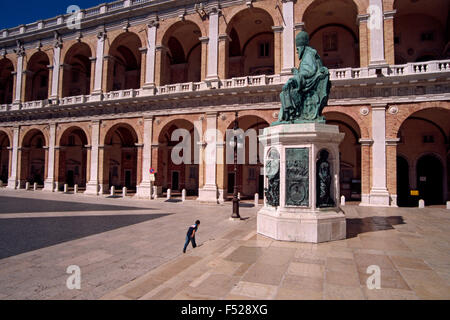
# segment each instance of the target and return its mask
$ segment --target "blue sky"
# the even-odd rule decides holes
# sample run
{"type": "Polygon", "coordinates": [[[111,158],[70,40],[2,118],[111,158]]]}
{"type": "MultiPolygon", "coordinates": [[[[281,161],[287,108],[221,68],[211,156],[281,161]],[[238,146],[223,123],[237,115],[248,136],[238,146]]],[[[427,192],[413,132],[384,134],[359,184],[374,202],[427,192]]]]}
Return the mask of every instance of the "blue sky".
{"type": "Polygon", "coordinates": [[[113,0],[34,0],[36,1],[28,0],[0,0],[0,29],[9,28],[23,24],[27,24],[38,20],[51,18],[67,12],[68,5],[77,5],[83,9],[95,6],[102,3],[111,2],[113,0]]]}

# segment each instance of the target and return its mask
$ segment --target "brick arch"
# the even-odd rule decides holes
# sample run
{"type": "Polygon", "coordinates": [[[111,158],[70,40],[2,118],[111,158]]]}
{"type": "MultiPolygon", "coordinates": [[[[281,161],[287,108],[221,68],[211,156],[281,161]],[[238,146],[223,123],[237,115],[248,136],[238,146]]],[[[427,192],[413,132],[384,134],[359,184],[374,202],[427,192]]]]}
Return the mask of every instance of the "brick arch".
{"type": "Polygon", "coordinates": [[[419,111],[434,108],[444,109],[450,111],[450,104],[443,104],[440,102],[425,102],[427,103],[414,104],[398,105],[398,113],[393,115],[388,112],[386,114],[386,137],[395,139],[398,135],[399,130],[403,124],[410,116],[419,111]]]}
{"type": "MultiPolygon", "coordinates": [[[[167,126],[171,123],[177,120],[186,120],[194,125],[194,128],[195,128],[194,122],[197,121],[201,121],[200,116],[199,114],[191,114],[187,115],[175,115],[162,118],[159,118],[154,121],[153,127],[152,144],[158,144],[159,138],[162,132],[164,132],[167,126]]],[[[206,129],[206,125],[204,121],[202,121],[202,122],[203,131],[207,130],[206,129]]],[[[203,132],[198,134],[203,135],[203,132]]]]}
{"type": "Polygon", "coordinates": [[[360,138],[370,138],[371,134],[371,115],[367,115],[365,116],[361,115],[360,110],[361,106],[353,106],[349,107],[337,106],[328,106],[324,109],[323,113],[326,119],[326,115],[330,113],[334,113],[345,118],[350,118],[358,127],[360,135],[360,138]]]}
{"type": "MultiPolygon", "coordinates": [[[[315,2],[321,1],[319,0],[305,0],[303,1],[297,1],[294,8],[294,13],[295,21],[296,23],[303,22],[304,20],[304,15],[308,8],[315,2]]],[[[353,2],[357,9],[357,14],[365,14],[367,13],[367,9],[369,5],[369,0],[350,0],[348,1],[353,2]]]]}
{"type": "Polygon", "coordinates": [[[61,145],[61,140],[65,134],[75,128],[80,129],[85,134],[87,141],[87,145],[91,145],[91,137],[89,133],[90,132],[88,129],[88,124],[84,124],[70,123],[71,124],[58,125],[58,129],[56,135],[56,145],[61,145]]]}
{"type": "MultiPolygon", "coordinates": [[[[179,18],[170,18],[160,22],[160,25],[157,31],[156,41],[156,45],[161,45],[167,33],[171,31],[174,26],[181,21],[179,18]]],[[[208,36],[208,23],[204,21],[197,15],[188,15],[184,17],[184,21],[194,23],[199,29],[201,33],[198,38],[208,36]]]]}
{"type": "Polygon", "coordinates": [[[100,141],[103,145],[106,144],[106,140],[114,131],[116,128],[123,127],[129,130],[136,139],[138,144],[142,144],[142,133],[140,129],[143,125],[138,125],[135,119],[130,120],[128,119],[120,119],[120,120],[103,124],[101,124],[100,141]]]}
{"type": "Polygon", "coordinates": [[[8,146],[10,146],[11,148],[13,141],[13,136],[11,131],[7,128],[0,128],[0,135],[5,134],[8,139],[8,146]]]}
{"type": "Polygon", "coordinates": [[[25,140],[32,131],[38,131],[42,133],[44,137],[45,146],[48,146],[49,144],[49,131],[48,126],[34,126],[28,128],[23,131],[22,130],[20,131],[19,140],[19,146],[22,147],[25,140]]]}
{"type": "Polygon", "coordinates": [[[69,54],[71,50],[76,44],[80,43],[84,44],[88,46],[91,52],[91,57],[94,57],[96,53],[96,45],[93,44],[92,41],[78,41],[74,39],[75,40],[69,40],[64,42],[61,51],[60,60],[62,64],[66,59],[67,55],[69,54]]]}
{"type": "MultiPolygon", "coordinates": [[[[245,110],[247,111],[240,111],[238,114],[238,120],[244,117],[253,117],[258,118],[264,121],[270,125],[270,124],[276,120],[277,119],[274,119],[272,115],[274,111],[272,109],[268,112],[259,112],[256,116],[255,111],[249,110],[245,110]]],[[[233,126],[235,119],[234,113],[227,113],[226,118],[220,126],[222,133],[224,140],[225,138],[226,130],[233,126]]]]}
{"type": "MultiPolygon", "coordinates": [[[[236,16],[243,11],[250,9],[244,4],[222,9],[223,17],[219,17],[219,34],[224,34],[229,32],[228,28],[230,23],[233,19],[236,16]]],[[[271,17],[274,25],[275,26],[283,25],[282,17],[279,11],[275,7],[274,3],[264,2],[253,2],[252,7],[262,10],[271,17]]]]}
{"type": "MultiPolygon", "coordinates": [[[[109,52],[111,47],[114,43],[115,41],[121,37],[124,37],[125,34],[134,34],[139,39],[140,43],[140,47],[146,47],[147,41],[147,32],[142,32],[145,30],[143,26],[139,25],[140,26],[132,26],[128,28],[128,32],[126,32],[121,28],[107,32],[106,35],[104,51],[105,55],[110,53],[109,52]]],[[[97,51],[93,51],[93,55],[95,52],[97,51]]]]}

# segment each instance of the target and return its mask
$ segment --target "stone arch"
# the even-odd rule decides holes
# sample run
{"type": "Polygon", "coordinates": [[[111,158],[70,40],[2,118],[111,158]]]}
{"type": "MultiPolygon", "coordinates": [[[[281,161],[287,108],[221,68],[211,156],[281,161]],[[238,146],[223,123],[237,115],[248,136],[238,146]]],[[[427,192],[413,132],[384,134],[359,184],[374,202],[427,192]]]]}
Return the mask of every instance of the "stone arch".
{"type": "Polygon", "coordinates": [[[185,188],[188,195],[194,196],[198,196],[200,168],[199,163],[201,161],[198,156],[198,146],[197,142],[201,142],[201,136],[193,122],[189,119],[179,118],[165,120],[165,124],[161,124],[161,128],[155,137],[158,141],[157,168],[156,185],[162,187],[163,191],[170,189],[173,191],[180,191],[185,188]],[[181,151],[173,151],[174,147],[179,147],[183,141],[189,149],[181,151]],[[181,136],[178,141],[172,141],[172,134],[181,128],[179,132],[181,136]],[[190,156],[184,152],[190,152],[190,156]],[[187,142],[185,139],[191,139],[187,142]],[[198,138],[200,141],[196,141],[198,138]]]}
{"type": "Polygon", "coordinates": [[[0,104],[8,104],[12,103],[13,99],[14,81],[14,77],[12,73],[16,70],[13,63],[9,58],[3,57],[5,58],[0,59],[0,104]]]}
{"type": "Polygon", "coordinates": [[[281,26],[283,22],[282,17],[280,13],[273,4],[267,2],[261,1],[263,2],[256,2],[252,3],[252,7],[250,8],[244,4],[222,9],[223,17],[219,21],[219,34],[229,34],[231,30],[230,26],[230,22],[239,14],[243,11],[248,10],[261,10],[268,14],[271,18],[273,27],[275,25],[281,26]]]}
{"type": "Polygon", "coordinates": [[[234,116],[227,117],[226,121],[222,127],[224,128],[223,137],[224,146],[223,163],[225,164],[223,168],[223,176],[224,178],[223,185],[225,199],[229,195],[233,194],[235,180],[237,182],[238,190],[241,194],[241,199],[246,197],[253,199],[255,193],[259,193],[259,198],[262,199],[264,195],[263,189],[264,187],[264,176],[260,174],[264,163],[264,146],[260,144],[258,138],[260,130],[270,125],[270,123],[258,115],[240,112],[238,116],[238,126],[243,132],[245,139],[240,143],[244,143],[245,149],[238,150],[237,157],[237,174],[235,178],[234,169],[234,150],[229,143],[233,141],[233,136],[227,136],[227,130],[234,130],[234,116]]]}
{"type": "Polygon", "coordinates": [[[104,192],[112,186],[119,188],[126,187],[130,190],[135,190],[138,183],[140,165],[138,161],[139,146],[138,145],[139,139],[137,131],[129,123],[119,122],[109,127],[105,132],[104,138],[101,140],[104,144],[103,151],[103,166],[101,174],[102,188],[104,192]]]}
{"type": "Polygon", "coordinates": [[[9,174],[9,168],[10,164],[9,149],[8,149],[11,145],[11,140],[9,135],[7,132],[0,129],[0,180],[4,183],[8,182],[9,174]]]}
{"type": "Polygon", "coordinates": [[[386,138],[397,138],[398,134],[400,128],[407,119],[412,115],[417,112],[433,108],[450,111],[450,105],[446,104],[442,105],[442,103],[436,102],[425,102],[427,103],[414,104],[410,104],[398,105],[398,113],[394,114],[386,113],[386,138]]]}
{"type": "Polygon", "coordinates": [[[203,34],[198,24],[189,20],[173,22],[165,32],[161,40],[161,44],[165,49],[161,58],[161,84],[169,84],[189,82],[199,82],[201,79],[201,57],[202,53],[201,43],[199,39],[203,34]]]}
{"type": "Polygon", "coordinates": [[[36,128],[31,128],[23,134],[23,139],[21,140],[20,163],[21,164],[20,171],[20,182],[22,186],[25,182],[36,183],[43,186],[47,171],[46,165],[47,151],[43,148],[47,145],[46,136],[43,131],[36,128]]]}
{"type": "Polygon", "coordinates": [[[359,123],[350,115],[341,112],[333,111],[324,112],[327,124],[338,125],[339,131],[345,133],[344,139],[339,146],[339,151],[340,155],[338,158],[340,162],[340,195],[338,196],[344,195],[347,200],[350,201],[360,200],[361,194],[362,164],[362,154],[361,147],[359,140],[361,137],[361,131],[359,123]]]}
{"type": "Polygon", "coordinates": [[[90,59],[92,56],[92,52],[90,46],[83,42],[78,42],[73,44],[64,56],[63,63],[64,67],[62,71],[62,97],[82,95],[89,95],[91,91],[92,65],[90,59]]]}
{"type": "Polygon", "coordinates": [[[234,43],[231,47],[229,41],[226,42],[224,55],[226,55],[225,64],[226,78],[246,76],[250,75],[271,74],[275,73],[275,44],[274,33],[272,29],[274,25],[274,20],[270,13],[264,8],[252,7],[237,11],[229,20],[225,32],[231,40],[235,40],[239,39],[239,49],[234,43]]]}
{"type": "Polygon", "coordinates": [[[310,43],[318,52],[325,66],[330,68],[359,67],[360,62],[359,27],[357,24],[358,4],[351,0],[343,0],[338,2],[330,0],[311,2],[306,8],[302,16],[302,21],[306,30],[310,36],[310,43]]]}
{"type": "Polygon", "coordinates": [[[164,21],[160,21],[160,25],[158,29],[156,43],[157,46],[163,44],[163,40],[167,35],[174,26],[181,22],[191,23],[197,26],[200,31],[199,37],[204,37],[208,36],[208,23],[204,21],[199,17],[195,15],[186,15],[183,21],[177,18],[170,18],[164,21]]]}
{"type": "MultiPolygon", "coordinates": [[[[295,22],[297,23],[304,22],[304,17],[305,13],[310,6],[319,4],[323,1],[319,0],[307,0],[303,1],[298,1],[295,6],[294,12],[295,16],[295,22]]],[[[356,8],[357,10],[357,14],[365,14],[367,13],[367,9],[369,5],[369,0],[350,0],[356,8]]]]}
{"type": "Polygon", "coordinates": [[[44,100],[48,98],[50,83],[49,72],[48,67],[51,61],[48,55],[43,51],[37,51],[32,55],[28,61],[26,69],[25,92],[25,101],[44,100]]]}
{"type": "Polygon", "coordinates": [[[58,168],[55,176],[60,185],[68,184],[69,187],[73,187],[76,183],[80,187],[85,187],[87,180],[87,149],[84,147],[89,144],[88,140],[88,136],[83,128],[76,125],[76,124],[62,130],[60,137],[57,141],[59,148],[57,152],[58,158],[58,168]]]}
{"type": "Polygon", "coordinates": [[[142,47],[141,39],[138,34],[131,32],[123,32],[114,37],[108,49],[106,91],[112,91],[130,89],[136,89],[140,88],[141,74],[142,55],[139,49],[142,47]]]}

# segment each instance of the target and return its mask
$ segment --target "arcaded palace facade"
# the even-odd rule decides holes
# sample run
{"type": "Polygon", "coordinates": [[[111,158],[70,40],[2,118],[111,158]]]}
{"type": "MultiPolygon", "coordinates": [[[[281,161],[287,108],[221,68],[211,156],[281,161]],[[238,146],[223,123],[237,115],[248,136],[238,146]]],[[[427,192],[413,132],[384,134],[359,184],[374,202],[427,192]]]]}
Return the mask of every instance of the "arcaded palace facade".
{"type": "MultiPolygon", "coordinates": [[[[61,191],[65,184],[88,194],[108,193],[111,186],[128,188],[136,197],[150,198],[153,183],[160,195],[171,189],[172,193],[186,189],[188,194],[201,201],[226,202],[232,195],[234,184],[234,165],[225,161],[227,147],[225,131],[233,128],[236,115],[241,130],[264,129],[277,119],[280,106],[279,92],[291,73],[291,68],[299,66],[294,43],[295,35],[303,29],[309,33],[311,46],[315,48],[330,71],[332,87],[328,106],[323,110],[328,123],[336,125],[346,135],[340,146],[340,193],[349,201],[356,201],[363,205],[404,206],[417,204],[417,199],[424,199],[426,204],[441,204],[450,199],[450,41],[449,2],[445,0],[136,0],[119,0],[83,10],[76,16],[80,24],[73,27],[74,15],[68,14],[0,31],[0,179],[6,188],[24,188],[27,182],[45,191],[61,191]],[[180,127],[197,139],[192,139],[192,161],[175,163],[170,154],[180,139],[173,141],[172,133],[180,127]],[[154,182],[149,168],[156,170],[154,182]]],[[[248,136],[244,145],[246,157],[244,164],[239,164],[236,178],[241,198],[263,195],[262,158],[250,162],[249,149],[255,145],[248,136]]]]}

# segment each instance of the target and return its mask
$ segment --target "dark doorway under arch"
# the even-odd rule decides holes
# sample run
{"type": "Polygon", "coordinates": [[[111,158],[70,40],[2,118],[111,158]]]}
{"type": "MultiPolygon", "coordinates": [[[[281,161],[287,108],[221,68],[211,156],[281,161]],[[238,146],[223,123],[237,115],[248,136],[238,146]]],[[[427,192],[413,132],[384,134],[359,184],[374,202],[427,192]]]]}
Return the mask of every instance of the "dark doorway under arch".
{"type": "Polygon", "coordinates": [[[441,161],[436,157],[430,154],[422,156],[417,163],[417,185],[419,192],[419,197],[425,201],[425,205],[442,204],[443,202],[443,167],[441,161]]]}

